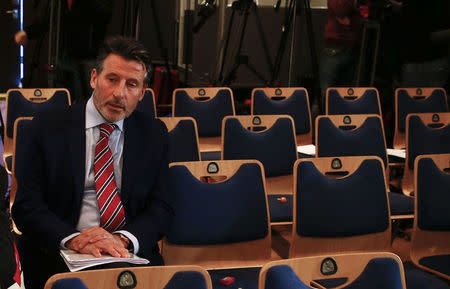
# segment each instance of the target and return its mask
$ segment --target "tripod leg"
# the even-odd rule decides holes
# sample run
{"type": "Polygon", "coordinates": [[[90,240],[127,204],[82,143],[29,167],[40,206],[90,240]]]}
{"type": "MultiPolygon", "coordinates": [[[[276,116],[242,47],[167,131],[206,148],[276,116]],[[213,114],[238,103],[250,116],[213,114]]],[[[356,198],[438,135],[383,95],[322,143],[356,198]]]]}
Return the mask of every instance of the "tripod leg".
{"type": "Polygon", "coordinates": [[[270,55],[269,50],[267,46],[267,42],[262,28],[262,23],[259,15],[258,8],[255,3],[254,9],[255,13],[255,18],[256,24],[260,38],[262,42],[263,48],[265,54],[266,62],[271,72],[272,70],[273,72],[273,65],[272,60],[270,55]]]}
{"type": "Polygon", "coordinates": [[[218,76],[214,84],[218,83],[222,85],[223,75],[223,71],[225,59],[226,59],[229,46],[229,42],[230,38],[232,25],[234,20],[235,12],[234,8],[230,17],[230,18],[228,26],[227,35],[225,41],[225,42],[222,48],[222,52],[220,55],[218,72],[218,76]]]}
{"type": "Polygon", "coordinates": [[[268,85],[267,81],[262,74],[261,74],[256,70],[254,66],[249,63],[246,63],[246,65],[260,80],[266,85],[268,85]]]}

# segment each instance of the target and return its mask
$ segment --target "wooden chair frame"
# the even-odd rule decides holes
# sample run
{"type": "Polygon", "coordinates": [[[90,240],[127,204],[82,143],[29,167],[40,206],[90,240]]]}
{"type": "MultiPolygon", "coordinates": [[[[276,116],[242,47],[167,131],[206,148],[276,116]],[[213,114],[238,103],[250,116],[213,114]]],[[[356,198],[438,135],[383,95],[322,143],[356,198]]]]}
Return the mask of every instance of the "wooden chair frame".
{"type": "Polygon", "coordinates": [[[168,132],[172,131],[178,124],[180,121],[185,120],[189,120],[193,121],[194,126],[195,130],[196,140],[198,151],[198,159],[201,160],[201,155],[199,147],[199,140],[197,124],[194,118],[190,117],[160,117],[157,119],[160,119],[166,126],[168,130],[168,132]]]}
{"type": "MultiPolygon", "coordinates": [[[[393,149],[402,149],[406,148],[406,139],[407,141],[406,133],[407,119],[405,126],[405,132],[399,132],[399,119],[398,114],[399,110],[398,103],[398,97],[399,91],[404,90],[409,94],[411,98],[415,98],[414,95],[420,95],[420,98],[424,98],[421,100],[427,100],[435,90],[439,90],[443,91],[444,95],[446,95],[445,89],[436,87],[430,88],[422,87],[424,88],[397,88],[395,91],[395,124],[393,144],[393,149]],[[419,94],[418,92],[422,92],[419,94]]],[[[447,100],[446,98],[447,108],[448,106],[447,100]]]]}
{"type": "MultiPolygon", "coordinates": [[[[296,135],[296,139],[297,145],[305,145],[312,144],[312,139],[313,133],[312,135],[313,130],[311,117],[310,104],[308,91],[303,87],[279,87],[275,88],[267,87],[262,88],[253,88],[251,95],[251,115],[255,115],[254,112],[254,95],[255,91],[260,90],[264,91],[265,94],[271,99],[275,99],[279,98],[284,97],[284,99],[279,99],[279,101],[284,101],[288,100],[292,96],[295,91],[302,90],[305,92],[307,100],[308,112],[310,116],[309,121],[310,129],[310,133],[296,135]]],[[[294,122],[295,125],[295,119],[294,122]]]]}
{"type": "Polygon", "coordinates": [[[132,267],[112,269],[90,270],[55,274],[48,279],[45,285],[44,289],[51,289],[55,282],[58,280],[66,278],[80,278],[88,288],[105,289],[109,289],[118,288],[118,279],[121,273],[125,271],[130,271],[136,276],[136,285],[135,289],[163,289],[176,272],[192,271],[201,273],[205,278],[207,289],[212,289],[212,284],[210,276],[206,270],[198,266],[170,266],[136,267],[132,267]]]}
{"type": "MultiPolygon", "coordinates": [[[[233,115],[236,115],[235,108],[233,93],[231,89],[227,87],[199,87],[195,88],[178,88],[173,91],[172,102],[172,115],[175,116],[175,98],[176,92],[181,91],[185,91],[192,100],[199,101],[208,101],[214,98],[220,90],[228,90],[230,93],[233,112],[233,115]],[[208,99],[202,99],[206,97],[208,99]],[[201,98],[201,100],[198,99],[201,98]]],[[[220,151],[221,145],[221,136],[214,137],[199,137],[199,146],[200,152],[216,151],[220,151]]]]}
{"type": "MultiPolygon", "coordinates": [[[[230,118],[234,118],[238,120],[245,129],[252,131],[254,127],[266,126],[266,129],[259,131],[253,133],[261,133],[272,127],[277,120],[281,118],[288,118],[292,121],[293,135],[295,136],[294,120],[291,116],[287,115],[239,115],[237,116],[228,116],[224,118],[222,122],[221,158],[223,161],[224,157],[223,153],[224,151],[224,136],[225,124],[226,120],[230,118]],[[261,124],[257,125],[253,123],[255,118],[259,118],[261,124]]],[[[286,175],[271,177],[265,177],[267,194],[270,195],[293,195],[293,185],[292,172],[290,175],[286,175]]],[[[295,141],[296,147],[297,147],[296,139],[295,141]]]]}
{"type": "Polygon", "coordinates": [[[366,266],[372,259],[379,258],[390,258],[395,260],[398,264],[401,275],[401,280],[403,289],[406,289],[403,264],[399,257],[393,253],[383,252],[365,252],[363,253],[343,254],[316,256],[274,261],[264,265],[260,272],[258,289],[265,289],[265,282],[268,270],[273,266],[284,265],[289,265],[302,282],[312,288],[328,289],[317,282],[315,280],[334,278],[345,278],[349,279],[343,284],[333,288],[335,289],[344,288],[354,281],[362,273],[366,266]],[[323,275],[321,272],[321,266],[323,261],[328,258],[332,258],[336,263],[338,269],[333,275],[323,275]]]}
{"type": "Polygon", "coordinates": [[[450,168],[450,154],[436,154],[432,155],[422,155],[416,158],[414,168],[415,166],[414,175],[414,183],[416,196],[415,201],[415,216],[414,220],[410,254],[411,260],[415,266],[439,276],[448,280],[450,280],[450,276],[419,264],[419,260],[424,257],[436,255],[450,255],[450,231],[429,231],[420,229],[418,225],[418,202],[417,196],[423,192],[418,192],[418,186],[417,181],[419,177],[418,175],[417,168],[418,164],[421,159],[429,158],[433,160],[437,167],[438,167],[442,170],[450,168]]]}
{"type": "MultiPolygon", "coordinates": [[[[412,114],[408,114],[406,121],[406,139],[409,139],[409,121],[410,117],[414,116],[418,116],[426,126],[427,125],[435,123],[433,120],[433,116],[437,114],[439,117],[439,123],[443,123],[445,127],[446,126],[450,125],[450,112],[446,113],[428,113],[412,114]]],[[[409,159],[408,155],[409,149],[407,142],[406,149],[406,156],[405,161],[404,172],[402,182],[402,190],[405,195],[410,196],[414,188],[414,171],[408,167],[409,159]]],[[[441,129],[440,127],[436,130],[441,129]]]]}
{"type": "MultiPolygon", "coordinates": [[[[68,104],[71,106],[70,93],[67,89],[63,88],[26,88],[22,89],[10,89],[7,91],[7,95],[5,113],[5,117],[4,124],[5,122],[4,135],[4,147],[3,160],[6,165],[6,158],[13,155],[13,148],[14,142],[13,138],[8,137],[8,130],[7,132],[8,127],[7,123],[8,115],[8,98],[11,92],[16,91],[20,92],[23,96],[31,102],[42,103],[47,101],[52,98],[54,94],[58,91],[66,91],[68,98],[68,104]]],[[[12,168],[10,171],[5,164],[8,174],[12,174],[12,168]]]]}
{"type": "MultiPolygon", "coordinates": [[[[192,264],[201,266],[207,269],[211,269],[260,266],[265,263],[276,258],[271,256],[271,239],[270,216],[268,206],[266,205],[267,209],[268,223],[268,233],[265,238],[256,240],[226,244],[208,245],[178,245],[169,243],[167,238],[163,238],[162,255],[167,265],[173,265],[192,264]]],[[[258,164],[261,170],[264,188],[266,188],[264,182],[264,173],[262,164],[256,160],[221,160],[219,161],[211,161],[189,162],[171,163],[169,167],[180,165],[186,166],[194,177],[199,180],[203,177],[217,178],[217,173],[208,173],[208,167],[210,163],[215,163],[219,169],[218,175],[227,177],[227,179],[233,176],[242,165],[251,163],[258,164]]],[[[268,203],[266,193],[266,204],[268,203]]]]}
{"type": "Polygon", "coordinates": [[[328,106],[329,100],[329,91],[332,90],[337,90],[341,97],[342,98],[350,102],[355,101],[360,99],[367,90],[372,89],[376,91],[378,102],[378,106],[380,114],[377,115],[382,116],[382,112],[380,100],[378,89],[374,87],[329,87],[326,91],[326,98],[325,113],[326,115],[330,115],[328,106]]]}
{"type": "MultiPolygon", "coordinates": [[[[335,238],[327,237],[322,238],[314,237],[307,237],[299,236],[296,231],[297,223],[297,193],[297,183],[298,165],[302,162],[313,162],[318,170],[324,174],[329,170],[331,162],[337,157],[326,157],[327,158],[304,159],[297,160],[294,166],[294,185],[293,208],[293,221],[291,246],[289,252],[289,258],[312,256],[320,254],[326,254],[344,252],[390,251],[391,245],[391,222],[389,222],[388,228],[383,232],[374,233],[365,235],[335,238]]],[[[341,161],[342,165],[341,169],[334,169],[333,172],[348,172],[348,175],[353,174],[360,166],[363,161],[373,159],[379,160],[383,166],[381,158],[374,156],[365,156],[363,157],[338,157],[341,161]]],[[[390,220],[390,207],[387,189],[385,191],[388,208],[388,216],[390,220]]],[[[386,189],[387,185],[386,178],[384,178],[386,189]]],[[[382,174],[385,176],[385,169],[382,174]]]]}

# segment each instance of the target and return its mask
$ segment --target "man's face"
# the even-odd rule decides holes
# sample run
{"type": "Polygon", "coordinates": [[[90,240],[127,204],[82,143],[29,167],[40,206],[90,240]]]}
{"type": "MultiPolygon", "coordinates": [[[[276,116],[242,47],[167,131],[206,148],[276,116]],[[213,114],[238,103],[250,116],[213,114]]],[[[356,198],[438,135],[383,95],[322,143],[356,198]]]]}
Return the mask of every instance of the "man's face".
{"type": "Polygon", "coordinates": [[[134,60],[128,60],[116,54],[110,54],[105,59],[103,65],[103,70],[99,73],[96,69],[92,69],[90,85],[94,90],[93,95],[93,99],[95,107],[107,122],[115,122],[129,116],[135,109],[139,101],[143,98],[145,91],[144,79],[146,73],[144,65],[134,60]]]}

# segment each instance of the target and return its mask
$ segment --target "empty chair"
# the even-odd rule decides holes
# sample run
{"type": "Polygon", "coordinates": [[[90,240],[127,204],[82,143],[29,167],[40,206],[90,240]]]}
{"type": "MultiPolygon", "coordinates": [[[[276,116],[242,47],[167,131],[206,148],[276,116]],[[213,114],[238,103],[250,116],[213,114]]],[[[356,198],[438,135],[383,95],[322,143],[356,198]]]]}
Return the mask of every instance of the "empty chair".
{"type": "Polygon", "coordinates": [[[402,181],[402,190],[404,194],[411,195],[414,188],[414,171],[413,173],[415,159],[420,155],[429,154],[441,154],[450,153],[450,113],[422,113],[420,114],[409,114],[407,118],[406,137],[407,141],[404,173],[402,181]]]}
{"type": "Polygon", "coordinates": [[[196,123],[194,119],[190,117],[161,117],[160,120],[164,122],[168,130],[169,144],[169,162],[175,162],[198,161],[200,160],[200,154],[198,146],[198,140],[197,127],[196,123]]]}
{"type": "Polygon", "coordinates": [[[271,221],[279,224],[292,221],[292,196],[293,182],[292,173],[293,165],[297,158],[297,153],[295,133],[292,117],[285,115],[260,115],[258,116],[244,116],[226,117],[223,122],[222,159],[257,159],[263,164],[266,178],[266,189],[269,196],[269,204],[271,221]]]}
{"type": "Polygon", "coordinates": [[[301,159],[297,161],[294,167],[294,218],[291,247],[289,253],[290,258],[342,252],[389,251],[391,238],[391,227],[389,207],[383,163],[379,157],[371,156],[364,157],[350,157],[301,159]]]}
{"type": "Polygon", "coordinates": [[[415,163],[415,204],[416,206],[411,245],[411,259],[416,266],[444,278],[450,281],[450,173],[450,154],[443,154],[441,155],[423,155],[416,158],[415,163]]]}
{"type": "Polygon", "coordinates": [[[296,288],[300,289],[315,288],[330,288],[375,289],[383,288],[388,289],[406,289],[403,265],[399,257],[395,254],[384,252],[368,252],[366,253],[337,254],[307,257],[275,261],[266,264],[261,270],[259,280],[259,289],[281,289],[296,288]]]}
{"type": "Polygon", "coordinates": [[[95,270],[56,274],[49,278],[45,285],[44,289],[83,289],[87,288],[92,289],[132,288],[143,289],[212,289],[212,283],[207,271],[197,266],[157,266],[153,267],[135,267],[95,270]]]}
{"type": "Polygon", "coordinates": [[[302,87],[294,87],[272,88],[256,88],[252,90],[251,111],[251,115],[263,115],[270,114],[279,115],[286,114],[291,116],[294,120],[297,143],[297,145],[303,145],[312,144],[312,128],[310,108],[308,93],[306,89],[302,87]]]}
{"type": "Polygon", "coordinates": [[[236,160],[232,161],[172,163],[169,168],[172,191],[174,195],[173,208],[176,213],[173,218],[167,237],[163,240],[162,255],[167,265],[195,264],[205,268],[244,267],[260,265],[270,260],[271,248],[271,235],[264,182],[264,175],[261,164],[255,160],[236,160]]]}
{"type": "Polygon", "coordinates": [[[153,117],[153,118],[157,116],[155,101],[155,98],[153,89],[149,88],[147,88],[144,95],[143,99],[139,102],[136,108],[139,111],[143,112],[149,116],[149,117],[153,117]]]}
{"type": "Polygon", "coordinates": [[[192,117],[196,120],[198,128],[200,151],[220,151],[220,142],[222,123],[222,119],[226,116],[231,115],[235,115],[234,101],[232,92],[230,88],[222,87],[206,87],[202,88],[188,88],[176,89],[173,93],[173,108],[172,115],[177,117],[182,116],[188,116],[192,117]]]}
{"type": "Polygon", "coordinates": [[[4,152],[3,156],[5,164],[5,167],[9,173],[11,173],[13,144],[14,121],[19,117],[31,117],[41,112],[54,110],[59,107],[70,106],[70,94],[67,89],[57,88],[47,88],[45,89],[11,89],[7,91],[7,95],[5,117],[4,146],[4,152]]]}
{"type": "MultiPolygon", "coordinates": [[[[389,175],[386,145],[382,120],[379,115],[327,115],[316,117],[316,157],[364,156],[369,156],[371,155],[380,157],[383,161],[384,167],[386,170],[386,180],[389,181],[389,175]]],[[[414,200],[411,198],[400,193],[389,192],[391,215],[392,219],[405,218],[412,218],[414,213],[414,200]]]]}
{"type": "Polygon", "coordinates": [[[406,135],[406,119],[408,114],[413,113],[447,112],[448,108],[447,97],[444,89],[440,88],[397,88],[395,91],[395,128],[393,146],[396,149],[404,149],[406,146],[405,133],[406,135]]]}
{"type": "Polygon", "coordinates": [[[327,89],[326,96],[326,115],[345,114],[373,114],[382,115],[378,90],[373,87],[331,87],[327,89]]]}

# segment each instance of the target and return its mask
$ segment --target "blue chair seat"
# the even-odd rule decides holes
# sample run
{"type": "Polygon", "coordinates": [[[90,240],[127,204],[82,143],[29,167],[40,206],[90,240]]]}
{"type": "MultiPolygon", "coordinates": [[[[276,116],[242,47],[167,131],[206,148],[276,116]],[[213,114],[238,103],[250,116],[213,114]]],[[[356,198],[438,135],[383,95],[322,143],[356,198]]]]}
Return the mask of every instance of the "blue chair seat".
{"type": "Polygon", "coordinates": [[[414,198],[409,197],[401,193],[389,192],[388,195],[389,196],[390,208],[391,215],[405,215],[414,214],[414,198]]]}
{"type": "Polygon", "coordinates": [[[7,170],[11,172],[12,170],[12,156],[9,156],[5,158],[6,163],[5,163],[7,170]]]}
{"type": "Polygon", "coordinates": [[[450,287],[447,283],[436,276],[430,273],[424,271],[416,267],[410,262],[406,262],[404,265],[404,269],[405,275],[406,285],[408,289],[449,289],[450,287]]]}
{"type": "Polygon", "coordinates": [[[419,260],[419,264],[447,275],[450,276],[450,255],[435,255],[437,256],[433,256],[425,257],[419,260]]]}
{"type": "Polygon", "coordinates": [[[220,269],[214,270],[207,270],[211,277],[213,289],[229,289],[233,288],[254,289],[258,289],[258,285],[259,273],[262,267],[249,267],[247,268],[220,269]],[[220,280],[227,276],[236,278],[233,284],[228,286],[221,283],[220,280]]]}
{"type": "Polygon", "coordinates": [[[291,195],[269,195],[268,197],[268,201],[270,214],[270,218],[271,222],[290,222],[292,221],[293,213],[293,196],[291,195]],[[281,198],[282,197],[286,197],[286,202],[284,203],[280,202],[279,198],[281,198]]]}

